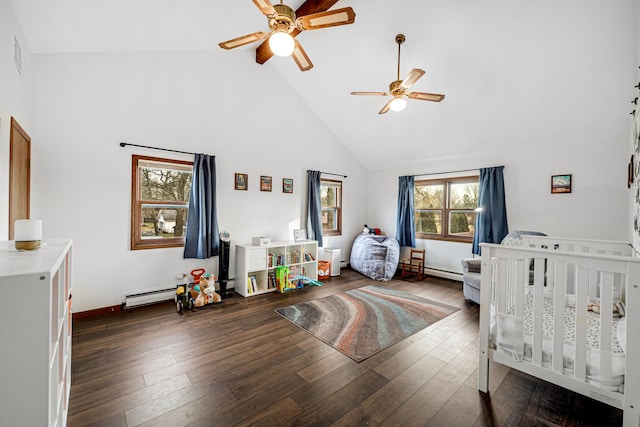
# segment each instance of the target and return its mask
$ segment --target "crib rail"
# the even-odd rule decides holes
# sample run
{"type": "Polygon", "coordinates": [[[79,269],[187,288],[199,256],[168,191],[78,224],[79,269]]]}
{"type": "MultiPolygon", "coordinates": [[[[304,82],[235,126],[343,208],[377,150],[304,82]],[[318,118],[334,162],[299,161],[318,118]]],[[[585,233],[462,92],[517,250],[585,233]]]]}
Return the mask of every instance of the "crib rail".
{"type": "Polygon", "coordinates": [[[633,367],[633,359],[640,354],[640,341],[633,329],[633,325],[640,325],[640,259],[628,256],[631,248],[624,242],[596,241],[550,238],[542,236],[527,236],[521,247],[482,244],[482,277],[480,314],[479,389],[486,392],[488,388],[488,363],[490,359],[528,373],[625,410],[625,426],[631,419],[636,426],[640,415],[640,369],[633,367]],[[622,367],[625,378],[625,393],[594,386],[594,372],[605,373],[612,371],[614,355],[612,351],[613,302],[619,298],[626,299],[626,312],[628,328],[626,365],[622,367]],[[496,335],[496,328],[491,328],[491,310],[502,323],[501,333],[518,328],[517,333],[528,338],[526,348],[531,352],[525,355],[525,344],[518,348],[523,339],[513,338],[509,345],[497,349],[490,338],[491,334],[496,335]],[[570,346],[565,340],[565,307],[567,303],[576,305],[572,320],[575,327],[575,338],[570,346]],[[600,331],[597,337],[597,350],[588,346],[588,314],[600,320],[600,331]],[[545,303],[551,306],[553,333],[544,332],[545,303]],[[522,319],[526,310],[531,310],[533,329],[530,334],[525,334],[522,319]],[[595,301],[601,306],[599,314],[588,313],[589,304],[595,301]],[[573,360],[572,370],[565,366],[565,357],[573,360]]]}
{"type": "Polygon", "coordinates": [[[526,247],[546,249],[552,249],[571,252],[605,254],[611,255],[630,256],[633,254],[630,242],[623,241],[605,240],[581,239],[559,237],[545,236],[522,235],[522,246],[526,247]]]}

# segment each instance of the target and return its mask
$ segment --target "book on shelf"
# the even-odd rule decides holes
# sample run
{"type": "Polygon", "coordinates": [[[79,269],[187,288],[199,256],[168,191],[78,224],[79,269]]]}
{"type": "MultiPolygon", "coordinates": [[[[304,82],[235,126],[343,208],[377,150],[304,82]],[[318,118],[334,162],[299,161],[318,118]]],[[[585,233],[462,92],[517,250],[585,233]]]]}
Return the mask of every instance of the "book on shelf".
{"type": "Polygon", "coordinates": [[[268,256],[268,267],[274,267],[281,266],[285,265],[285,255],[276,255],[278,254],[269,253],[268,256]]]}
{"type": "Polygon", "coordinates": [[[247,279],[247,292],[250,293],[255,293],[258,289],[257,284],[257,280],[255,275],[250,275],[247,279]]]}
{"type": "Polygon", "coordinates": [[[276,287],[276,281],[275,272],[273,271],[269,271],[267,277],[267,288],[270,289],[275,289],[276,287]]]}
{"type": "Polygon", "coordinates": [[[315,259],[311,252],[308,252],[304,253],[304,261],[314,261],[315,259]]]}

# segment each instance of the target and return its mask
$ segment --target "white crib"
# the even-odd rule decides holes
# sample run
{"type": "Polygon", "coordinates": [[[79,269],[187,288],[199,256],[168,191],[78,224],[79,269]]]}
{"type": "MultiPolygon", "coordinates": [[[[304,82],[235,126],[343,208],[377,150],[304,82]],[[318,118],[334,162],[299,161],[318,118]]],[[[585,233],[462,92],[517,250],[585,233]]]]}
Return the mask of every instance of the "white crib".
{"type": "Polygon", "coordinates": [[[640,365],[633,359],[640,356],[640,334],[634,331],[634,325],[640,325],[640,258],[632,257],[632,249],[627,242],[602,241],[541,236],[523,236],[522,246],[508,246],[492,244],[481,244],[482,250],[479,355],[479,390],[489,392],[489,360],[497,362],[624,410],[624,426],[640,426],[640,365]],[[600,307],[599,313],[589,309],[594,303],[600,307]]]}

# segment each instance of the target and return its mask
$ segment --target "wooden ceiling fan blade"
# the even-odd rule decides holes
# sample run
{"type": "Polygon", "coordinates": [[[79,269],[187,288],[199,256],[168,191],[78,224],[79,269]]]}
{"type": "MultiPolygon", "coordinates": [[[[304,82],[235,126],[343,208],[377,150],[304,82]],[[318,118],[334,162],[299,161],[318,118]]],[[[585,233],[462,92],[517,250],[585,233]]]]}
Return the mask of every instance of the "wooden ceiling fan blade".
{"type": "Polygon", "coordinates": [[[294,51],[291,55],[301,71],[307,71],[314,67],[305,51],[297,39],[294,39],[295,43],[294,51]]]}
{"type": "Polygon", "coordinates": [[[265,32],[256,32],[254,33],[242,36],[226,41],[219,43],[219,47],[223,48],[228,50],[254,42],[265,38],[269,34],[265,32]]]}
{"type": "Polygon", "coordinates": [[[390,94],[386,92],[359,92],[355,91],[357,92],[351,92],[351,95],[361,95],[380,96],[386,96],[390,94]]]}
{"type": "Polygon", "coordinates": [[[407,96],[411,99],[423,100],[430,101],[438,102],[442,101],[445,97],[445,95],[441,94],[437,94],[418,92],[410,92],[412,93],[407,93],[407,96]]]}
{"type": "Polygon", "coordinates": [[[378,114],[382,114],[387,113],[390,109],[391,102],[396,98],[391,98],[384,106],[379,112],[378,114]]]}
{"type": "Polygon", "coordinates": [[[255,5],[259,8],[261,12],[269,18],[273,18],[278,15],[277,14],[277,13],[273,7],[269,0],[252,0],[255,5]]]}
{"type": "Polygon", "coordinates": [[[296,20],[296,26],[301,30],[312,30],[335,26],[350,24],[354,23],[355,19],[355,11],[350,7],[343,8],[329,11],[315,13],[299,17],[296,20]]]}
{"type": "Polygon", "coordinates": [[[420,79],[425,73],[425,71],[421,69],[415,68],[410,71],[410,72],[401,83],[399,87],[406,90],[407,89],[420,79]]]}

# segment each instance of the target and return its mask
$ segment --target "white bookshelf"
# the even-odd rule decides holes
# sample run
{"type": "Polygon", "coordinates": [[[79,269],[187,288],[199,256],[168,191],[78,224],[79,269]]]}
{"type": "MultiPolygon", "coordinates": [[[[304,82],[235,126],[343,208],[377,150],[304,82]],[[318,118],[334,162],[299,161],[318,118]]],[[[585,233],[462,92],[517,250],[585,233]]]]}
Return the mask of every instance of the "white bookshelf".
{"type": "Polygon", "coordinates": [[[0,242],[0,298],[3,302],[3,308],[0,312],[0,316],[3,326],[0,330],[0,388],[2,396],[0,403],[1,425],[66,426],[71,376],[71,258],[72,240],[52,240],[43,242],[41,249],[30,251],[16,251],[14,241],[0,242]]]}
{"type": "Polygon", "coordinates": [[[275,275],[276,267],[281,265],[289,267],[295,273],[317,280],[317,257],[318,251],[317,240],[274,242],[264,246],[255,246],[248,244],[236,244],[236,272],[234,286],[235,292],[246,297],[275,291],[278,289],[270,285],[269,275],[275,275]],[[249,292],[248,282],[253,276],[256,288],[255,292],[249,292]]]}

